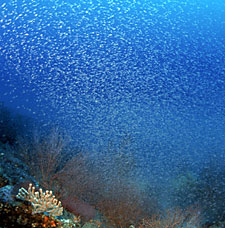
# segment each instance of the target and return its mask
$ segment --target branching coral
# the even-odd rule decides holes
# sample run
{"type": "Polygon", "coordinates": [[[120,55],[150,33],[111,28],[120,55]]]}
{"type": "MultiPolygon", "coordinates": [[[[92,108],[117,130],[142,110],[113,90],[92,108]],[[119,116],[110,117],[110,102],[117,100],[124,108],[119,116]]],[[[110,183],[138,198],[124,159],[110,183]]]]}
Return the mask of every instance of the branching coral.
{"type": "Polygon", "coordinates": [[[62,215],[63,211],[63,207],[61,206],[61,202],[56,199],[52,192],[47,190],[45,193],[40,187],[39,191],[36,191],[35,193],[35,187],[32,187],[32,184],[29,184],[29,186],[28,190],[21,188],[20,187],[19,192],[16,197],[19,199],[25,200],[31,202],[31,203],[33,207],[33,213],[40,213],[47,212],[49,215],[54,216],[58,216],[62,215]]]}

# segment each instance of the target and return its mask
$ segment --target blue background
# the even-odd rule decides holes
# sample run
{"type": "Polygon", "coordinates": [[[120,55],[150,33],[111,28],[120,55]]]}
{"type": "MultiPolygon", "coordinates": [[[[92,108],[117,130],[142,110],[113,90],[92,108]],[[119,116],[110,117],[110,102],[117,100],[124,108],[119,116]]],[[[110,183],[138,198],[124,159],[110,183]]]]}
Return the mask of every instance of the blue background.
{"type": "Polygon", "coordinates": [[[167,175],[182,164],[195,170],[211,156],[223,159],[225,146],[225,11],[225,2],[217,0],[156,0],[104,0],[61,1],[41,0],[37,1],[23,0],[9,0],[0,2],[0,101],[18,112],[32,117],[44,124],[56,123],[67,131],[74,143],[96,154],[112,140],[116,145],[123,138],[128,136],[132,138],[131,155],[138,161],[140,172],[167,175]]]}

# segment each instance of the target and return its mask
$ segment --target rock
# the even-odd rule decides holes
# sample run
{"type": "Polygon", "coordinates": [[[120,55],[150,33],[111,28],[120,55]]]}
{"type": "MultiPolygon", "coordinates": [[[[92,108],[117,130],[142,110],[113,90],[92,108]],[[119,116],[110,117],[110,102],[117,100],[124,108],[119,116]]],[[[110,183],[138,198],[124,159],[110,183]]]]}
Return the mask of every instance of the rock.
{"type": "Polygon", "coordinates": [[[95,224],[91,223],[87,222],[89,223],[85,223],[82,227],[83,228],[97,228],[99,227],[95,224]]]}
{"type": "Polygon", "coordinates": [[[13,186],[9,185],[7,185],[1,188],[0,189],[0,202],[8,203],[12,203],[14,200],[13,196],[12,195],[13,186]]]}

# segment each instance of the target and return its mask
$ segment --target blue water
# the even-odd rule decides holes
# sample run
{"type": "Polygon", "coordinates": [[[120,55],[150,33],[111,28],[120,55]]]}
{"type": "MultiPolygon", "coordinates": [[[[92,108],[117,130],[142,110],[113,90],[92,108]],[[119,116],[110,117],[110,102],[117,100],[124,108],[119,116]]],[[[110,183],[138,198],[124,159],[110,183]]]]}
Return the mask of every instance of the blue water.
{"type": "Polygon", "coordinates": [[[0,6],[0,100],[4,105],[45,125],[56,124],[62,128],[71,136],[71,140],[77,145],[96,154],[111,141],[116,145],[129,135],[129,153],[137,162],[137,170],[145,176],[152,174],[165,178],[176,170],[190,168],[196,172],[211,158],[224,161],[225,150],[225,1],[221,0],[80,0],[73,1],[52,0],[2,0],[0,6]]]}

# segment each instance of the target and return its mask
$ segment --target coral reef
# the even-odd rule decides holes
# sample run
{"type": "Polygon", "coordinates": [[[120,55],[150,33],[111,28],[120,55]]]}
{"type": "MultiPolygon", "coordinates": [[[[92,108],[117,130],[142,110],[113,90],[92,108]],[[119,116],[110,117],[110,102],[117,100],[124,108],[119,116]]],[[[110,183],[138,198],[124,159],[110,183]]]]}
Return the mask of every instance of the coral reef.
{"type": "Polygon", "coordinates": [[[43,227],[47,228],[56,227],[62,227],[60,221],[42,214],[33,214],[32,211],[32,207],[28,205],[16,206],[11,205],[7,203],[0,203],[0,227],[5,228],[13,227],[24,228],[33,228],[31,227],[39,228],[43,228],[43,227]]]}

